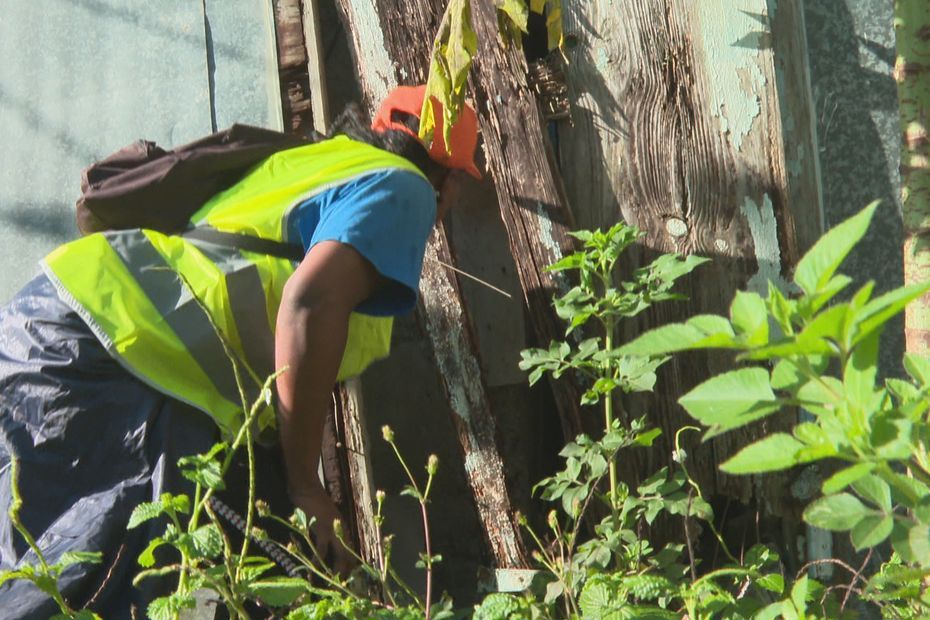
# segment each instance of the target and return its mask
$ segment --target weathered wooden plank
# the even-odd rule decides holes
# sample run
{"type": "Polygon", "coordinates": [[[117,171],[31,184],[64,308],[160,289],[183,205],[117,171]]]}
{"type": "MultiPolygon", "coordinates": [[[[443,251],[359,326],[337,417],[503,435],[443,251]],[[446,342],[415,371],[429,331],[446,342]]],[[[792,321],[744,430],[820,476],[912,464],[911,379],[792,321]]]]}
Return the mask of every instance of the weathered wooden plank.
{"type": "MultiPolygon", "coordinates": [[[[284,127],[287,131],[301,135],[307,135],[310,129],[315,128],[311,102],[312,93],[308,68],[307,46],[304,39],[304,26],[301,0],[274,0],[275,29],[278,58],[279,78],[284,127]]],[[[321,93],[316,94],[321,97],[321,93]]]]}
{"type": "MultiPolygon", "coordinates": [[[[768,279],[780,282],[819,231],[819,184],[815,168],[805,164],[816,159],[810,126],[809,96],[803,71],[787,65],[805,65],[797,2],[779,2],[778,30],[773,31],[766,0],[664,0],[660,1],[624,0],[612,3],[570,3],[565,5],[566,31],[570,39],[568,79],[573,107],[573,123],[560,126],[560,153],[569,194],[583,226],[605,226],[621,217],[645,230],[642,261],[659,252],[693,253],[715,257],[682,286],[691,303],[656,308],[633,330],[703,312],[724,313],[735,289],[764,290],[768,279]],[[780,80],[791,92],[791,132],[784,132],[777,85],[780,80]],[[780,79],[776,79],[773,48],[781,50],[780,79]],[[787,169],[784,144],[793,149],[787,169]]],[[[757,487],[773,510],[785,509],[784,479],[773,475],[760,482],[748,477],[728,477],[717,471],[717,465],[759,431],[755,429],[732,432],[691,453],[691,467],[709,495],[722,494],[748,499],[757,487]]],[[[674,359],[661,375],[656,399],[648,407],[669,442],[678,428],[691,422],[676,403],[679,394],[732,363],[727,356],[695,354],[674,359]]],[[[767,422],[767,430],[789,423],[783,419],[767,422]]]]}
{"type": "Polygon", "coordinates": [[[803,0],[781,0],[777,3],[768,3],[773,13],[770,18],[777,94],[781,119],[781,129],[788,188],[787,208],[794,219],[798,250],[801,254],[809,249],[824,231],[824,215],[819,150],[816,135],[816,117],[811,84],[803,0]]]}
{"type": "Polygon", "coordinates": [[[319,10],[317,4],[317,0],[303,0],[303,29],[308,65],[310,96],[314,129],[322,134],[326,132],[331,121],[330,107],[326,95],[326,76],[325,65],[326,61],[324,52],[319,10]]]}
{"type": "MultiPolygon", "coordinates": [[[[527,66],[523,53],[514,46],[504,46],[498,37],[497,12],[493,3],[473,3],[473,21],[480,45],[472,74],[481,122],[488,167],[495,182],[499,203],[533,328],[541,345],[564,338],[564,326],[552,311],[551,301],[554,294],[568,289],[564,275],[547,272],[544,268],[561,259],[573,245],[567,233],[574,225],[559,179],[553,174],[542,122],[533,93],[527,83],[527,66]]],[[[573,438],[583,427],[579,411],[579,392],[569,376],[550,382],[566,438],[573,438]]]]}
{"type": "MultiPolygon", "coordinates": [[[[474,496],[491,556],[498,567],[516,567],[525,565],[525,559],[505,481],[502,462],[495,443],[496,424],[489,405],[484,382],[476,355],[477,350],[464,302],[454,276],[439,265],[436,259],[449,263],[452,259],[445,232],[440,225],[434,233],[429,244],[420,288],[421,296],[420,317],[432,342],[444,389],[447,393],[464,455],[466,476],[474,496]]],[[[354,41],[354,53],[359,71],[362,90],[370,109],[374,108],[393,86],[400,81],[417,83],[424,81],[433,33],[438,25],[442,4],[385,1],[377,3],[344,1],[340,3],[354,41]]]]}
{"type": "Polygon", "coordinates": [[[373,565],[379,566],[380,546],[374,519],[375,496],[369,448],[370,436],[366,423],[359,379],[349,379],[335,393],[337,397],[335,405],[336,413],[337,433],[344,445],[340,462],[345,464],[353,495],[338,507],[350,520],[350,526],[354,526],[361,557],[373,565]]]}
{"type": "Polygon", "coordinates": [[[307,47],[305,46],[303,16],[301,6],[301,0],[275,0],[274,5],[276,25],[276,40],[278,55],[278,64],[280,69],[288,69],[300,67],[307,62],[307,47]]]}
{"type": "Polygon", "coordinates": [[[431,341],[445,391],[448,395],[454,423],[463,449],[465,470],[484,527],[483,531],[498,568],[514,568],[526,566],[526,559],[505,481],[503,462],[498,452],[495,434],[497,425],[491,410],[476,352],[476,347],[470,320],[457,283],[451,275],[440,267],[440,263],[452,264],[453,260],[444,228],[438,223],[428,244],[424,261],[432,267],[424,271],[421,281],[420,313],[431,341]]]}

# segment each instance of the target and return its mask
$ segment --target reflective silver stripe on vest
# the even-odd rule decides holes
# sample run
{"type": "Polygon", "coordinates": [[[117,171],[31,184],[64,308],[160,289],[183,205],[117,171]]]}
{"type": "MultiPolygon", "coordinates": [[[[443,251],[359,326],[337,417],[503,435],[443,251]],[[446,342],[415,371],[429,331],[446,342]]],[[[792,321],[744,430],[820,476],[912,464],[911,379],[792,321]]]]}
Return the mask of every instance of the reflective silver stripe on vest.
{"type": "Polygon", "coordinates": [[[194,239],[187,240],[194,245],[208,258],[226,273],[226,285],[232,313],[247,362],[261,383],[274,371],[274,340],[269,321],[264,288],[256,265],[242,256],[238,250],[194,239]]]}
{"type": "MultiPolygon", "coordinates": [[[[185,346],[190,354],[213,383],[218,393],[231,402],[238,405],[241,401],[232,364],[220,339],[204,310],[197,302],[179,276],[143,234],[137,231],[120,231],[106,234],[108,241],[158,312],[185,346]]],[[[253,289],[249,277],[229,277],[239,268],[255,267],[234,250],[214,247],[207,255],[227,276],[227,287],[234,281],[253,289]]],[[[251,334],[250,325],[261,323],[269,333],[265,309],[264,294],[256,269],[253,279],[258,282],[258,293],[251,290],[245,292],[229,290],[230,298],[239,299],[248,294],[261,306],[261,315],[251,314],[251,319],[243,319],[244,309],[232,310],[238,327],[251,334]]],[[[257,394],[258,387],[243,373],[247,397],[251,401],[257,394]]],[[[249,348],[258,349],[255,342],[241,334],[244,341],[251,340],[249,348]]],[[[266,341],[273,347],[269,337],[266,341]]],[[[260,369],[253,367],[257,374],[260,369]]]]}

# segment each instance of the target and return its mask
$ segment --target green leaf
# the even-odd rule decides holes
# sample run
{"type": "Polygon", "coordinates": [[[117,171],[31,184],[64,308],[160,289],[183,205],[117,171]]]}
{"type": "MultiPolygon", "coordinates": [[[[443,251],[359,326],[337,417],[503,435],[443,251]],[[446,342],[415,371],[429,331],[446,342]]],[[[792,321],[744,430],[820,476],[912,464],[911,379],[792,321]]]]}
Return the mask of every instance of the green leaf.
{"type": "Polygon", "coordinates": [[[770,380],[772,388],[778,390],[794,390],[801,386],[807,380],[796,364],[792,359],[783,359],[778,361],[772,371],[770,380]]]}
{"type": "Polygon", "coordinates": [[[900,402],[905,403],[919,399],[920,391],[914,385],[907,381],[894,378],[886,378],[885,383],[886,387],[900,402]]]}
{"type": "MultiPolygon", "coordinates": [[[[779,601],[778,602],[772,603],[757,612],[753,617],[754,620],[772,620],[788,618],[790,613],[786,608],[791,607],[790,603],[779,601]]],[[[797,618],[796,611],[794,617],[797,618]]]]}
{"type": "Polygon", "coordinates": [[[766,300],[766,305],[772,317],[785,334],[789,333],[792,325],[792,320],[795,314],[795,309],[796,303],[785,296],[775,283],[769,281],[768,286],[768,297],[766,300]]]}
{"type": "Polygon", "coordinates": [[[745,345],[752,347],[764,345],[768,343],[769,332],[768,315],[765,303],[758,293],[737,291],[730,306],[730,315],[732,326],[745,345]]]}
{"type": "MultiPolygon", "coordinates": [[[[804,316],[809,316],[820,311],[825,305],[852,283],[852,279],[842,274],[839,274],[832,277],[823,287],[819,293],[812,297],[802,297],[799,301],[800,314],[804,316]]],[[[848,325],[845,320],[843,326],[848,325]]]]}
{"type": "Polygon", "coordinates": [[[854,482],[873,471],[876,467],[876,463],[867,462],[853,465],[839,471],[823,482],[822,488],[823,494],[832,494],[841,491],[854,482]]]}
{"type": "Polygon", "coordinates": [[[851,529],[864,518],[873,513],[856,497],[847,492],[823,497],[808,505],[803,514],[804,521],[816,527],[832,531],[846,531],[851,529]]]}
{"type": "Polygon", "coordinates": [[[859,213],[836,226],[819,239],[797,264],[794,280],[807,295],[813,295],[821,291],[832,277],[840,265],[852,249],[866,233],[879,202],[873,202],[859,213]]]}
{"type": "Polygon", "coordinates": [[[785,585],[783,576],[777,573],[772,573],[759,577],[756,581],[757,586],[780,595],[784,592],[784,587],[785,585]]]}
{"type": "Polygon", "coordinates": [[[507,593],[495,592],[487,595],[476,608],[471,620],[514,620],[537,617],[532,614],[533,603],[524,598],[507,593]]]}
{"type": "Polygon", "coordinates": [[[19,580],[17,579],[32,580],[35,576],[35,569],[29,565],[25,565],[20,568],[15,570],[0,570],[0,585],[8,581],[19,580]]]}
{"type": "Polygon", "coordinates": [[[740,369],[715,376],[699,385],[680,398],[679,402],[691,416],[711,428],[705,437],[710,437],[762,418],[780,409],[781,403],[775,396],[770,386],[768,372],[760,366],[740,369]]]}
{"type": "Polygon", "coordinates": [[[810,582],[809,578],[805,575],[796,581],[792,588],[790,597],[796,611],[803,612],[806,608],[806,603],[809,598],[810,594],[809,590],[810,582]]]}
{"type": "Polygon", "coordinates": [[[797,392],[796,396],[803,407],[816,415],[832,414],[840,403],[840,399],[843,392],[843,385],[837,378],[829,376],[821,376],[820,379],[813,379],[801,387],[797,392]]]}
{"type": "Polygon", "coordinates": [[[496,0],[496,4],[498,11],[506,16],[514,27],[520,32],[526,33],[528,20],[528,8],[524,0],[496,0]]]}
{"type": "Polygon", "coordinates": [[[930,281],[918,284],[898,288],[876,298],[864,306],[857,316],[855,335],[851,343],[854,344],[880,331],[883,326],[893,317],[903,311],[906,305],[930,291],[930,281]]]}
{"type": "Polygon", "coordinates": [[[775,433],[744,448],[731,458],[720,466],[721,471],[732,474],[745,474],[784,470],[797,464],[796,454],[805,445],[786,433],[775,433]]]}
{"type": "Polygon", "coordinates": [[[605,580],[591,579],[584,587],[579,597],[578,602],[582,612],[582,616],[586,618],[600,618],[605,619],[609,618],[619,620],[621,611],[626,605],[628,598],[614,587],[609,587],[605,580]]]}
{"type": "Polygon", "coordinates": [[[871,515],[865,517],[853,527],[850,534],[851,540],[856,550],[860,551],[866,548],[873,547],[885,540],[891,534],[894,521],[893,517],[886,515],[871,515]]]}
{"type": "Polygon", "coordinates": [[[211,559],[220,555],[223,550],[223,539],[218,527],[212,523],[198,528],[190,534],[190,540],[197,557],[211,559]]]}
{"type": "Polygon", "coordinates": [[[62,570],[72,565],[85,563],[94,564],[98,564],[102,562],[102,552],[70,551],[61,554],[56,563],[62,570]]]}
{"type": "Polygon", "coordinates": [[[147,546],[139,556],[137,560],[138,564],[144,568],[151,568],[155,563],[154,550],[167,543],[162,537],[157,537],[149,541],[147,546]]]}
{"type": "Polygon", "coordinates": [[[912,353],[906,353],[904,356],[903,365],[909,376],[913,378],[915,382],[921,385],[927,385],[930,381],[930,360],[923,356],[919,356],[912,353]]]}
{"type": "Polygon", "coordinates": [[[142,523],[158,517],[165,513],[165,505],[161,502],[143,502],[136,506],[131,514],[127,525],[127,529],[133,529],[142,523]]]}
{"type": "Polygon", "coordinates": [[[893,527],[891,536],[893,549],[900,555],[903,560],[909,563],[915,563],[925,568],[930,568],[930,525],[923,523],[914,524],[896,521],[893,527]]]}
{"type": "Polygon", "coordinates": [[[171,620],[184,609],[194,609],[196,604],[195,599],[190,595],[183,595],[175,593],[169,596],[154,599],[149,605],[147,609],[147,615],[150,620],[171,620]]]}
{"type": "Polygon", "coordinates": [[[930,496],[930,489],[923,483],[911,477],[893,472],[887,475],[891,485],[893,502],[902,504],[913,509],[917,504],[930,496]]]}
{"type": "Polygon", "coordinates": [[[863,412],[870,411],[874,405],[875,383],[878,370],[877,366],[879,346],[879,332],[874,332],[856,346],[846,364],[843,377],[846,399],[850,406],[863,412]]]}
{"type": "Polygon", "coordinates": [[[290,605],[296,601],[300,596],[309,592],[309,584],[305,579],[290,577],[277,577],[253,583],[248,586],[248,591],[265,604],[274,607],[280,607],[290,605]]]}
{"type": "Polygon", "coordinates": [[[181,475],[193,482],[204,486],[215,491],[220,491],[224,489],[222,466],[216,457],[226,448],[226,444],[218,443],[205,454],[196,454],[178,459],[178,467],[181,471],[181,475]]]}
{"type": "Polygon", "coordinates": [[[888,483],[877,476],[873,475],[867,475],[855,481],[852,485],[854,490],[863,498],[870,501],[887,514],[891,514],[892,508],[891,492],[888,483]]]}
{"type": "Polygon", "coordinates": [[[477,36],[472,28],[470,1],[466,0],[450,0],[442,19],[433,47],[423,107],[420,117],[419,137],[426,143],[432,143],[436,124],[432,96],[441,104],[443,116],[443,142],[448,150],[450,129],[463,107],[468,73],[477,49],[477,36]]]}
{"type": "Polygon", "coordinates": [[[620,354],[639,356],[656,356],[684,350],[707,348],[736,348],[738,345],[735,339],[733,330],[728,320],[723,317],[712,315],[698,315],[685,323],[671,324],[648,331],[619,349],[620,354]]]}

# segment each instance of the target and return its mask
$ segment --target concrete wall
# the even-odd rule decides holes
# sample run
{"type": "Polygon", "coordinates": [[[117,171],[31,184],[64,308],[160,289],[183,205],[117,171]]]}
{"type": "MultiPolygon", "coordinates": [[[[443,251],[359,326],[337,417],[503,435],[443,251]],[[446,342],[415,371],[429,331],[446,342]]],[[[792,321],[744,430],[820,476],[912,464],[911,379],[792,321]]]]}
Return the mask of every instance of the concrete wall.
{"type": "Polygon", "coordinates": [[[76,235],[73,206],[79,194],[80,169],[137,138],[152,139],[163,145],[179,145],[237,121],[280,128],[281,117],[270,0],[214,0],[180,3],[167,0],[35,0],[6,3],[0,21],[0,210],[0,304],[8,300],[22,284],[38,272],[37,261],[51,249],[76,235]]]}
{"type": "MultiPolygon", "coordinates": [[[[860,282],[874,278],[878,293],[902,284],[902,233],[900,201],[898,106],[896,88],[892,75],[894,59],[893,3],[886,0],[805,0],[805,13],[821,166],[826,227],[831,227],[859,210],[874,199],[881,199],[883,204],[865,240],[844,266],[843,271],[860,282]]],[[[884,372],[896,372],[903,352],[903,319],[888,326],[883,341],[882,364],[884,372]]]]}

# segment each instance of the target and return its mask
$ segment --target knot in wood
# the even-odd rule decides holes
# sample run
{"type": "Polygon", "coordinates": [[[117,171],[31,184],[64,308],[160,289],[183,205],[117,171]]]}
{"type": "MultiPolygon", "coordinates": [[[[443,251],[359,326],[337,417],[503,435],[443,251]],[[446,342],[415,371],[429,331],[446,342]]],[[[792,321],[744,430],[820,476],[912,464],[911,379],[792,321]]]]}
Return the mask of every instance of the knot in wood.
{"type": "Polygon", "coordinates": [[[665,226],[668,233],[674,237],[682,237],[688,233],[688,228],[687,224],[684,220],[673,217],[667,219],[665,226]]]}

